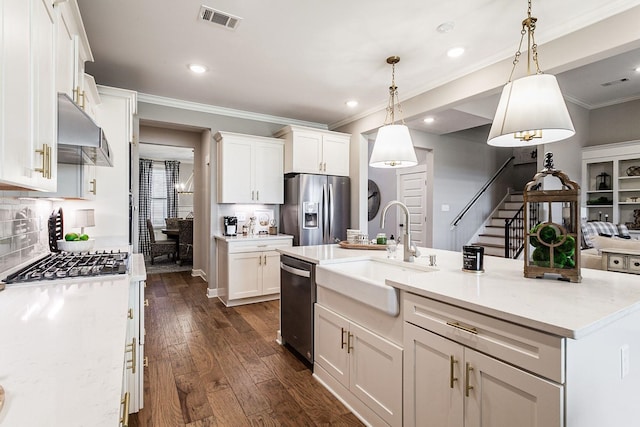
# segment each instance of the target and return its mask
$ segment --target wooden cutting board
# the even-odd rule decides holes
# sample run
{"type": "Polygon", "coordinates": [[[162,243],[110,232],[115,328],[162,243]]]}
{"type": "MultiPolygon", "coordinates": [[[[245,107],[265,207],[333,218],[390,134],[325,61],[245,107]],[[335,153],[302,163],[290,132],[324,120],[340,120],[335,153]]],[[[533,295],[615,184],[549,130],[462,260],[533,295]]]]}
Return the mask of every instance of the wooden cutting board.
{"type": "Polygon", "coordinates": [[[347,241],[342,241],[337,244],[341,247],[348,249],[353,249],[376,250],[384,250],[386,249],[386,245],[373,244],[364,245],[366,244],[356,244],[350,243],[347,241]]]}

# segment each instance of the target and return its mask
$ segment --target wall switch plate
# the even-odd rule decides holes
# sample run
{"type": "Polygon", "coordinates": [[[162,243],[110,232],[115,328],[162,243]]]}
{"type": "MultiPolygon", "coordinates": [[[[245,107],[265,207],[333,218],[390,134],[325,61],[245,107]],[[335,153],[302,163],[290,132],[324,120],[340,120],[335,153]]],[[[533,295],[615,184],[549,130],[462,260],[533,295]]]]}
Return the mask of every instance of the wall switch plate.
{"type": "Polygon", "coordinates": [[[441,211],[444,212],[448,212],[450,210],[450,206],[447,204],[442,204],[441,207],[441,211]]]}
{"type": "Polygon", "coordinates": [[[621,379],[625,378],[629,374],[630,366],[630,351],[629,346],[626,344],[620,347],[620,352],[621,372],[620,370],[621,379]]]}
{"type": "Polygon", "coordinates": [[[237,218],[238,221],[246,221],[246,213],[242,212],[236,212],[235,214],[237,218]]]}

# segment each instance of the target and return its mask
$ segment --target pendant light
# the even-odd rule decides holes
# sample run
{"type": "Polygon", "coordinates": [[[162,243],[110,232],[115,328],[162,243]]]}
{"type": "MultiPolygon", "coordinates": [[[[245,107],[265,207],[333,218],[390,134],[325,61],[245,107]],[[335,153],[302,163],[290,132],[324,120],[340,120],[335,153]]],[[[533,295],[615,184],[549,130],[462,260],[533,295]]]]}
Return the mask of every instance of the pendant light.
{"type": "Polygon", "coordinates": [[[398,112],[401,115],[402,111],[395,81],[395,66],[401,59],[397,56],[391,56],[385,61],[392,66],[392,83],[389,89],[390,98],[386,111],[386,118],[383,126],[378,129],[377,135],[369,164],[370,166],[380,168],[392,168],[409,167],[417,165],[417,159],[409,131],[403,119],[400,115],[400,124],[396,124],[395,119],[395,110],[396,98],[398,99],[397,104],[398,112]]]}
{"type": "Polygon", "coordinates": [[[575,135],[575,130],[555,76],[543,73],[539,68],[537,46],[534,35],[537,18],[531,16],[531,0],[528,0],[527,18],[522,21],[521,40],[513,61],[513,66],[509,80],[503,89],[502,93],[488,138],[488,145],[503,147],[521,147],[548,143],[565,139],[575,135]],[[521,56],[521,50],[525,34],[527,35],[527,76],[512,81],[513,74],[521,56]],[[531,63],[532,59],[535,65],[535,74],[531,74],[531,63]]]}

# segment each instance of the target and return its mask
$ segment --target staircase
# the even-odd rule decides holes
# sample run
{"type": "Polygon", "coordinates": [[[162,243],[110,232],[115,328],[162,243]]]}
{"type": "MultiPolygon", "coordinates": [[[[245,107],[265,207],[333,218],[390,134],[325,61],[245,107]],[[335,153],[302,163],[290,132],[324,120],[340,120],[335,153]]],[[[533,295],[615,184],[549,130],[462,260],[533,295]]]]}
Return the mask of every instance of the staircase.
{"type": "MultiPolygon", "coordinates": [[[[508,195],[500,206],[495,210],[493,214],[485,223],[476,240],[472,245],[484,247],[484,254],[500,257],[505,257],[505,219],[509,219],[513,217],[523,205],[523,195],[518,193],[508,195]]],[[[513,239],[511,245],[518,246],[522,243],[522,239],[514,241],[513,239]]]]}

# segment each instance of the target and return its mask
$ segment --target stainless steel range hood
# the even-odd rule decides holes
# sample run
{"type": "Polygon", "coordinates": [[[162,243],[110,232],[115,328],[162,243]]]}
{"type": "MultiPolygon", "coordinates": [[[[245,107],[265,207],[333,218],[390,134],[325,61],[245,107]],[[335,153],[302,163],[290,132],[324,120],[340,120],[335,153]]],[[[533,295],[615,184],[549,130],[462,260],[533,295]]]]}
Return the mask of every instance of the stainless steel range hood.
{"type": "Polygon", "coordinates": [[[58,93],[58,163],[75,164],[84,164],[89,163],[98,166],[113,166],[111,151],[104,132],[68,95],[63,93],[58,93]]]}

